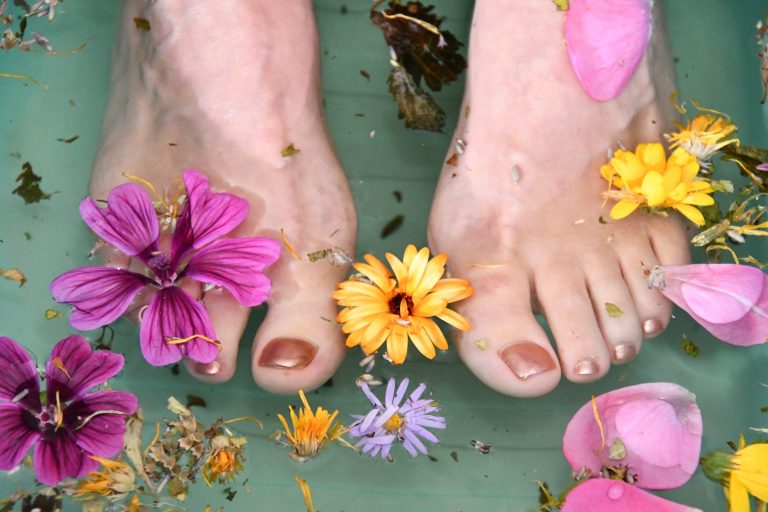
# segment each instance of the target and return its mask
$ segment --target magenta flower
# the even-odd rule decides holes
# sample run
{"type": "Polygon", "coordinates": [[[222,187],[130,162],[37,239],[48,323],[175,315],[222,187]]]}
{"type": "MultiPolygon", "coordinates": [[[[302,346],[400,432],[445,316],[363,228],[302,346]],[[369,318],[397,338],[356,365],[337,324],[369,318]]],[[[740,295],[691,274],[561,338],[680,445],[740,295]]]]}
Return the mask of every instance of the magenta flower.
{"type": "Polygon", "coordinates": [[[566,428],[563,439],[563,452],[576,473],[586,468],[593,475],[600,475],[606,467],[625,469],[637,486],[648,489],[669,489],[679,487],[689,480],[697,467],[700,453],[702,430],[702,418],[693,394],[675,383],[649,383],[627,387],[606,393],[595,398],[597,415],[591,402],[585,404],[573,417],[566,428]]]}
{"type": "Polygon", "coordinates": [[[99,208],[93,199],[87,198],[79,205],[82,218],[97,235],[124,253],[144,263],[149,275],[104,266],[78,268],[65,273],[52,282],[51,291],[55,300],[74,306],[70,321],[73,327],[83,330],[95,329],[111,323],[124,313],[139,291],[148,286],[155,292],[141,318],[140,341],[143,355],[149,363],[158,366],[174,363],[185,357],[205,364],[216,359],[219,346],[211,321],[203,305],[179,287],[184,278],[227,288],[243,306],[257,306],[267,298],[272,284],[262,272],[279,258],[280,246],[275,240],[264,238],[221,238],[243,222],[248,210],[248,201],[231,194],[210,192],[208,178],[196,171],[186,171],[183,175],[187,198],[170,240],[170,248],[161,246],[159,222],[151,199],[139,185],[131,183],[118,186],[109,193],[106,208],[99,208]]]}
{"type": "Polygon", "coordinates": [[[107,351],[93,352],[87,341],[79,336],[71,336],[58,342],[51,354],[45,370],[45,404],[42,403],[37,369],[29,354],[10,338],[0,337],[0,470],[10,470],[19,466],[31,446],[35,445],[33,457],[37,479],[43,484],[54,485],[65,478],[82,476],[97,469],[99,465],[90,455],[106,458],[112,457],[122,450],[125,430],[125,415],[134,414],[139,404],[133,394],[124,391],[104,390],[87,393],[89,389],[104,383],[123,369],[123,356],[107,351]]]}
{"type": "Polygon", "coordinates": [[[560,512],[589,512],[593,511],[608,512],[646,511],[661,512],[702,512],[698,509],[675,503],[658,497],[623,481],[602,478],[588,480],[578,485],[567,494],[560,512]]]}
{"type": "Polygon", "coordinates": [[[745,346],[768,342],[768,276],[758,268],[746,265],[728,264],[694,264],[690,265],[656,267],[648,283],[657,287],[664,295],[681,308],[715,337],[730,344],[745,346]]]}

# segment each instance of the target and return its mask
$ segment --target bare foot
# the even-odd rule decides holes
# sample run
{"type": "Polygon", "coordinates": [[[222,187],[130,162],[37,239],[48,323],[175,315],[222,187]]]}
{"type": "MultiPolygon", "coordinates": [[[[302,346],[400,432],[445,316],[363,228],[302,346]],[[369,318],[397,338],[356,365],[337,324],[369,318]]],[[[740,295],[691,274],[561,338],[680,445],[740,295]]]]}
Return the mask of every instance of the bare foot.
{"type": "MultiPolygon", "coordinates": [[[[310,0],[283,3],[236,0],[191,3],[185,0],[141,1],[125,2],[115,46],[109,101],[90,185],[91,196],[104,199],[111,188],[128,180],[121,173],[137,175],[168,191],[177,186],[182,171],[194,167],[209,176],[213,189],[238,194],[250,202],[250,214],[233,236],[266,236],[280,240],[281,228],[302,258],[298,262],[286,249],[268,273],[273,286],[269,301],[269,311],[253,342],[253,377],[266,390],[285,393],[317,387],[329,378],[343,359],[345,348],[337,326],[330,321],[338,313],[330,293],[347,272],[345,266],[331,266],[328,261],[309,262],[306,253],[337,246],[353,254],[356,222],[350,191],[330,141],[321,104],[318,44],[310,0]],[[150,31],[137,28],[134,17],[149,20],[150,31]],[[285,158],[280,153],[292,143],[298,152],[285,158]],[[239,22],[222,27],[223,20],[234,16],[239,22]]],[[[225,381],[233,375],[238,347],[249,313],[226,291],[205,294],[204,302],[223,348],[217,361],[206,366],[188,365],[193,373],[209,381],[225,381]]],[[[132,263],[114,255],[109,259],[118,266],[132,263]]]]}
{"type": "Polygon", "coordinates": [[[430,217],[430,239],[434,249],[450,254],[452,274],[472,280],[475,296],[456,306],[472,323],[474,330],[460,335],[458,350],[466,364],[481,380],[500,392],[517,396],[538,396],[556,387],[561,375],[574,382],[590,382],[604,375],[613,363],[627,363],[639,352],[643,338],[659,334],[668,323],[672,306],[655,290],[648,290],[642,268],[660,264],[683,264],[689,260],[688,244],[680,218],[648,217],[638,212],[620,221],[611,221],[601,193],[608,187],[598,171],[619,141],[631,149],[639,142],[661,141],[661,132],[670,130],[673,117],[669,98],[674,86],[671,58],[665,42],[662,15],[656,2],[653,38],[630,84],[617,99],[600,103],[589,98],[580,87],[569,64],[563,41],[564,13],[557,11],[552,3],[539,0],[476,1],[469,51],[469,71],[462,115],[454,136],[467,144],[456,166],[444,165],[430,217]],[[557,355],[535,317],[534,310],[544,313],[556,343],[557,355]],[[605,303],[617,305],[624,313],[610,318],[605,303]]]}

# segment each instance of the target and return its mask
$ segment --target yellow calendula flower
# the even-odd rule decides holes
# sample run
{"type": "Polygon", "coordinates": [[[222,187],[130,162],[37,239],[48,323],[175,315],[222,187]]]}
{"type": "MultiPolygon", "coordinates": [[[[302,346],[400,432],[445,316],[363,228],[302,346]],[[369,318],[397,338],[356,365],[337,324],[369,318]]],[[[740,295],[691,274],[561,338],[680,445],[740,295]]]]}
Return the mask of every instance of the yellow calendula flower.
{"type": "Polygon", "coordinates": [[[226,483],[232,481],[239,472],[243,471],[243,447],[246,443],[245,438],[219,435],[211,439],[211,453],[205,461],[202,468],[202,473],[205,483],[210,487],[213,482],[226,483]]]}
{"type": "Polygon", "coordinates": [[[668,158],[661,143],[638,144],[634,152],[622,150],[618,150],[608,164],[601,166],[601,174],[613,188],[605,192],[604,197],[618,201],[611,210],[610,215],[613,219],[623,219],[642,205],[650,212],[662,212],[670,208],[677,210],[694,223],[700,226],[705,223],[704,217],[697,207],[715,204],[711,194],[715,191],[709,182],[697,178],[700,167],[697,158],[681,148],[676,148],[668,158]]]}
{"type": "Polygon", "coordinates": [[[348,335],[346,345],[350,347],[360,345],[366,354],[372,354],[386,342],[388,356],[394,364],[402,364],[406,359],[409,338],[424,357],[435,358],[435,348],[447,350],[447,341],[432,317],[436,317],[461,330],[470,330],[470,323],[462,316],[447,308],[448,304],[464,299],[472,295],[473,291],[469,281],[461,279],[442,279],[447,258],[445,254],[439,254],[430,260],[428,247],[417,251],[415,245],[407,245],[402,261],[388,252],[386,258],[394,273],[394,277],[380,260],[369,254],[364,256],[367,263],[358,263],[353,266],[363,277],[349,279],[339,284],[333,296],[343,308],[335,319],[342,325],[342,331],[348,335]]]}
{"type": "Polygon", "coordinates": [[[726,492],[730,505],[730,512],[751,512],[750,495],[764,502],[768,502],[768,444],[762,443],[745,446],[745,439],[741,436],[738,451],[732,456],[730,474],[726,481],[726,492]]]}
{"type": "Polygon", "coordinates": [[[293,408],[289,406],[289,411],[292,426],[292,430],[283,416],[278,413],[278,418],[285,429],[283,433],[294,450],[291,456],[299,461],[303,461],[318,454],[328,445],[337,440],[346,444],[341,436],[348,431],[340,422],[333,423],[338,414],[338,410],[332,413],[318,406],[316,413],[312,410],[303,391],[299,390],[299,394],[303,405],[297,415],[293,408]]]}
{"type": "Polygon", "coordinates": [[[737,131],[737,127],[727,117],[713,113],[705,113],[696,116],[687,122],[685,126],[679,123],[674,124],[679,130],[665,135],[670,144],[670,149],[682,148],[697,158],[702,166],[708,167],[708,163],[712,156],[722,148],[733,143],[739,145],[739,140],[735,138],[727,138],[732,134],[737,131]]]}
{"type": "Polygon", "coordinates": [[[131,466],[123,462],[106,459],[95,456],[90,457],[102,465],[103,471],[90,472],[84,480],[81,480],[75,492],[76,496],[94,495],[105,496],[110,496],[124,494],[135,490],[135,473],[131,466]]]}

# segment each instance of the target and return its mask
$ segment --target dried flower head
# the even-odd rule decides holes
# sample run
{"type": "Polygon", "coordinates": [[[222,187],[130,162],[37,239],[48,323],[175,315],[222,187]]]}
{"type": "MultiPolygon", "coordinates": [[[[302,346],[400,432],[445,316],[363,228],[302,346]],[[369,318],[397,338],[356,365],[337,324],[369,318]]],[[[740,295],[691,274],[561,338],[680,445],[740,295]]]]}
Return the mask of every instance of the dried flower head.
{"type": "Polygon", "coordinates": [[[665,138],[670,142],[670,150],[680,147],[698,159],[700,166],[704,169],[709,169],[711,158],[724,147],[733,144],[739,145],[739,138],[727,138],[738,130],[726,115],[715,111],[699,108],[705,112],[687,121],[685,125],[675,123],[678,131],[665,134],[665,138]]]}
{"type": "Polygon", "coordinates": [[[247,441],[242,437],[236,437],[224,435],[218,435],[210,441],[210,454],[203,464],[202,474],[205,482],[210,487],[213,481],[217,481],[222,484],[231,482],[243,469],[243,463],[245,459],[243,452],[243,448],[247,441]]]}
{"type": "Polygon", "coordinates": [[[299,394],[303,405],[297,415],[293,408],[289,406],[289,410],[292,428],[288,424],[282,414],[277,415],[284,428],[283,434],[287,439],[293,449],[291,457],[302,462],[309,458],[316,456],[334,441],[345,442],[341,437],[348,430],[340,423],[334,421],[338,414],[338,410],[331,413],[319,406],[314,413],[302,389],[299,394]]]}
{"type": "Polygon", "coordinates": [[[90,457],[102,465],[102,471],[98,471],[90,472],[85,479],[80,481],[75,492],[75,496],[85,496],[89,495],[106,496],[116,496],[126,494],[132,491],[136,488],[136,475],[132,467],[128,464],[119,460],[111,460],[94,456],[90,457]]]}

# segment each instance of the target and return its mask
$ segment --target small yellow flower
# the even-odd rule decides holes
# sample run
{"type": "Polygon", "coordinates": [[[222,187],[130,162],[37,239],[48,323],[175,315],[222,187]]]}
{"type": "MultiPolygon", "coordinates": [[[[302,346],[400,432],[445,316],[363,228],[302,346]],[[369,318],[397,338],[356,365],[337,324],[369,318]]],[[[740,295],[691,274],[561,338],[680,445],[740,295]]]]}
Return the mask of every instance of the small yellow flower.
{"type": "Polygon", "coordinates": [[[304,393],[301,389],[299,393],[303,406],[299,408],[298,416],[290,405],[289,408],[290,416],[293,429],[289,428],[287,421],[280,413],[278,417],[285,429],[284,434],[290,443],[293,449],[292,457],[302,462],[308,458],[315,456],[331,443],[337,440],[344,442],[341,436],[348,430],[338,422],[332,423],[339,413],[337,409],[333,414],[319,406],[314,413],[308,402],[304,393]]]}
{"type": "Polygon", "coordinates": [[[75,494],[77,496],[89,495],[110,496],[128,493],[135,489],[135,472],[129,465],[123,462],[110,460],[95,456],[90,457],[102,465],[104,471],[98,472],[92,472],[88,474],[86,479],[81,480],[75,494]]]}
{"type": "Polygon", "coordinates": [[[652,212],[662,212],[669,208],[674,208],[700,227],[705,221],[701,211],[695,207],[715,204],[710,194],[715,191],[708,182],[697,178],[700,167],[696,158],[682,148],[678,148],[667,158],[663,145],[659,143],[639,144],[634,152],[618,150],[608,164],[601,166],[601,174],[608,182],[619,190],[611,189],[604,193],[605,198],[617,200],[610,213],[613,219],[622,219],[642,205],[652,212]]]}
{"type": "Polygon", "coordinates": [[[708,167],[708,163],[712,156],[722,148],[733,143],[739,145],[739,140],[735,138],[726,139],[727,137],[737,131],[737,128],[727,117],[707,113],[698,115],[684,125],[675,122],[678,131],[664,135],[670,143],[670,149],[682,148],[697,158],[702,166],[708,167]]]}
{"type": "Polygon", "coordinates": [[[243,471],[243,446],[246,442],[245,438],[231,437],[223,435],[218,435],[211,440],[211,448],[212,452],[205,461],[203,465],[202,472],[203,478],[206,484],[210,487],[213,482],[226,483],[232,481],[239,472],[243,471]]]}
{"type": "Polygon", "coordinates": [[[741,436],[738,450],[731,459],[730,475],[727,479],[726,492],[730,505],[730,512],[750,512],[750,494],[763,502],[768,502],[768,444],[764,443],[751,444],[745,447],[745,439],[741,436]]]}
{"type": "Polygon", "coordinates": [[[428,247],[417,251],[415,245],[408,245],[402,261],[390,253],[386,253],[386,258],[394,272],[394,278],[382,262],[370,254],[364,256],[367,263],[358,263],[353,266],[365,279],[348,279],[339,284],[333,296],[344,309],[338,315],[336,321],[343,324],[342,331],[349,335],[345,344],[349,347],[360,345],[366,354],[372,354],[386,342],[388,355],[394,364],[402,364],[406,358],[409,338],[423,355],[430,359],[435,357],[435,348],[447,350],[447,341],[432,317],[436,317],[461,330],[470,330],[470,323],[462,316],[447,308],[448,304],[470,297],[473,292],[469,281],[461,279],[442,279],[447,258],[445,254],[439,254],[430,260],[428,247]]]}

